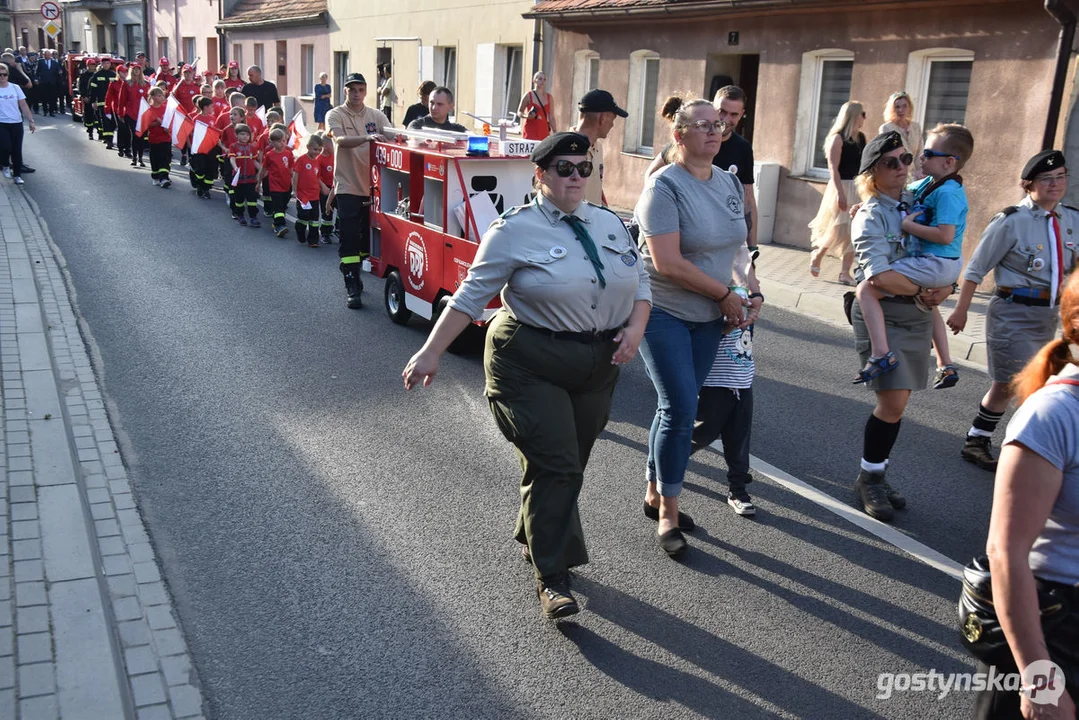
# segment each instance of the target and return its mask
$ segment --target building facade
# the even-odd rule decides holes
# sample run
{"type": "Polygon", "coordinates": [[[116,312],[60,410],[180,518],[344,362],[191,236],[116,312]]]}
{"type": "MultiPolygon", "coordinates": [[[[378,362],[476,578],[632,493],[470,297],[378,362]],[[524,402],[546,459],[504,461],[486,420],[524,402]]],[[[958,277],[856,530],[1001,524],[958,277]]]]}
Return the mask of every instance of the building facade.
{"type": "Polygon", "coordinates": [[[359,2],[352,0],[328,0],[331,19],[329,44],[332,55],[331,79],[335,92],[334,103],[339,103],[344,75],[360,71],[368,81],[370,106],[375,104],[373,97],[377,84],[376,65],[388,63],[395,92],[392,119],[399,124],[407,107],[417,101],[417,88],[422,81],[430,79],[455,91],[457,121],[469,128],[483,125],[464,113],[489,119],[504,117],[517,110],[521,96],[531,87],[531,77],[542,55],[536,23],[521,16],[533,6],[530,1],[478,4],[465,0],[414,0],[359,2]]]}
{"type": "Polygon", "coordinates": [[[148,3],[148,29],[149,47],[146,51],[151,63],[156,66],[161,57],[167,57],[173,65],[179,66],[185,63],[198,66],[199,70],[210,69],[217,70],[222,60],[219,35],[216,26],[226,10],[222,0],[157,0],[148,3]]]}
{"type": "MultiPolygon", "coordinates": [[[[852,99],[862,102],[867,111],[866,136],[875,136],[888,96],[903,89],[913,97],[917,120],[927,129],[939,122],[963,122],[975,135],[975,155],[962,173],[970,203],[965,248],[968,256],[988,221],[997,211],[1022,199],[1017,177],[1026,159],[1041,149],[1050,113],[1061,24],[1038,3],[1006,0],[882,3],[827,0],[764,0],[749,5],[726,1],[684,3],[661,0],[541,0],[527,16],[541,18],[557,27],[551,85],[558,97],[562,88],[573,88],[573,97],[597,85],[612,92],[631,114],[612,131],[605,154],[605,192],[612,206],[632,209],[643,186],[643,174],[652,158],[670,139],[670,131],[657,113],[667,95],[678,92],[710,98],[720,84],[739,83],[750,95],[743,132],[752,140],[757,161],[778,164],[773,241],[808,248],[808,222],[815,216],[828,178],[823,140],[841,104],[852,99]]],[[[1069,112],[1075,96],[1073,69],[1063,84],[1064,112],[1058,114],[1052,144],[1067,146],[1069,112]]],[[[562,127],[572,120],[572,106],[563,100],[555,110],[562,127]]],[[[1064,49],[1065,68],[1071,57],[1071,46],[1064,49]]]]}
{"type": "MultiPolygon", "coordinates": [[[[144,40],[143,0],[60,0],[63,33],[58,37],[60,47],[77,52],[104,52],[129,57],[145,49],[144,40]]],[[[38,28],[45,22],[40,13],[41,2],[30,1],[37,16],[33,27],[38,28]]],[[[34,39],[33,44],[37,47],[40,39],[34,39]]]]}

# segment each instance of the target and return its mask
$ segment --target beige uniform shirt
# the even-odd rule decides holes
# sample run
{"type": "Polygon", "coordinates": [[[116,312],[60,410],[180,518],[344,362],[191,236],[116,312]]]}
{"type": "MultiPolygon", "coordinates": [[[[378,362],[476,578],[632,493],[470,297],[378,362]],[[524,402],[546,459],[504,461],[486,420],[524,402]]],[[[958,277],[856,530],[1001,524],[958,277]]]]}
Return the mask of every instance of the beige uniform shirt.
{"type": "Polygon", "coordinates": [[[593,171],[590,177],[586,181],[585,193],[584,197],[590,204],[602,206],[606,203],[603,202],[603,185],[602,181],[603,171],[603,155],[601,141],[597,141],[595,144],[591,145],[588,151],[588,158],[593,164],[593,171]]]}
{"type": "Polygon", "coordinates": [[[449,306],[478,320],[491,298],[500,291],[503,305],[520,323],[556,331],[588,332],[609,330],[623,326],[628,320],[635,300],[651,301],[649,279],[640,255],[620,218],[605,208],[582,202],[573,214],[581,220],[595,243],[602,263],[606,288],[599,285],[595,270],[570,225],[563,220],[564,214],[540,194],[531,204],[513,208],[493,223],[485,234],[475,259],[463,283],[449,302],[449,306]]]}
{"type": "MultiPolygon", "coordinates": [[[[343,148],[339,143],[335,143],[334,192],[339,195],[370,196],[370,142],[365,142],[353,148],[343,148]]],[[[341,105],[330,110],[326,116],[326,125],[332,137],[336,139],[381,133],[393,126],[381,111],[366,106],[359,112],[351,112],[346,105],[341,105]]]]}

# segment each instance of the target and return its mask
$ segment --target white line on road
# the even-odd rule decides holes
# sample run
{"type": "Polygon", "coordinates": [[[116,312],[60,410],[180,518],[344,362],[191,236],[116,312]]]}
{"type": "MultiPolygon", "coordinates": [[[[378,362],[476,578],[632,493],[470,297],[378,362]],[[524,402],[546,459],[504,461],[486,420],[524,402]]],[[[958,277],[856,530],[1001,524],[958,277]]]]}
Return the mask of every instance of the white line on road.
{"type": "MultiPolygon", "coordinates": [[[[753,469],[787,489],[828,510],[887,543],[896,547],[929,566],[961,581],[963,565],[953,560],[924,544],[881,522],[813,487],[801,480],[755,456],[750,455],[750,464],[753,469]]],[[[717,440],[710,446],[722,454],[722,447],[717,440]]]]}

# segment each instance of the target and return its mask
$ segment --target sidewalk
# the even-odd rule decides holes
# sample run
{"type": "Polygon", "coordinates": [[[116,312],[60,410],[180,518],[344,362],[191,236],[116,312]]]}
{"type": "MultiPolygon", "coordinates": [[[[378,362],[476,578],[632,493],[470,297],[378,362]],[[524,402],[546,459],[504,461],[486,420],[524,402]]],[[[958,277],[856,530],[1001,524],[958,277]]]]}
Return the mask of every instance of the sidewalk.
{"type": "Polygon", "coordinates": [[[0,718],[22,720],[55,719],[115,720],[202,717],[203,703],[186,645],[142,519],[137,508],[65,282],[66,274],[29,197],[11,183],[0,182],[0,462],[5,470],[0,482],[0,718]]]}
{"type": "MultiPolygon", "coordinates": [[[[809,272],[809,251],[775,244],[760,245],[760,256],[757,262],[757,274],[767,305],[777,306],[847,328],[849,325],[843,312],[842,294],[853,289],[837,282],[840,266],[839,259],[827,257],[823,261],[819,278],[813,278],[809,272]]],[[[986,364],[985,337],[984,333],[985,313],[990,296],[983,294],[976,294],[969,310],[967,326],[962,333],[950,336],[950,348],[955,361],[985,370],[986,364]]],[[[958,295],[953,295],[941,305],[945,319],[954,306],[958,295]]]]}

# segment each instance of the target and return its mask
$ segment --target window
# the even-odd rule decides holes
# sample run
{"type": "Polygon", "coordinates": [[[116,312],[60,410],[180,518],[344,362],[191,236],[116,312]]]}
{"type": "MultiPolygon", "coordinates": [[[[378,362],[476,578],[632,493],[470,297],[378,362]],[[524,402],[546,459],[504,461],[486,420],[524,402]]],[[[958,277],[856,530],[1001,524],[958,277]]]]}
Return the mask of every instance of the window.
{"type": "Polygon", "coordinates": [[[457,51],[456,47],[437,47],[436,52],[435,81],[441,85],[448,88],[456,95],[457,51]]]}
{"type": "Polygon", "coordinates": [[[240,75],[242,78],[244,74],[243,53],[243,46],[239,43],[234,43],[232,46],[232,60],[235,61],[240,69],[240,75]]]}
{"type": "Polygon", "coordinates": [[[624,135],[623,150],[629,153],[645,155],[652,155],[656,123],[658,86],[659,82],[660,59],[657,53],[647,50],[641,50],[630,54],[629,87],[627,103],[632,121],[627,123],[624,135]]]}
{"type": "Polygon", "coordinates": [[[792,168],[793,173],[822,179],[827,177],[827,158],[823,148],[824,141],[843,103],[849,101],[854,57],[852,52],[840,49],[822,49],[803,54],[801,80],[795,127],[795,141],[792,168]]]}
{"type": "Polygon", "coordinates": [[[181,59],[186,64],[193,64],[197,56],[195,37],[184,37],[182,40],[182,51],[183,55],[181,59]]]}
{"type": "Polygon", "coordinates": [[[169,58],[169,37],[157,37],[157,52],[158,58],[169,58]]]}
{"type": "Polygon", "coordinates": [[[206,37],[206,49],[205,62],[206,68],[216,72],[219,68],[218,37],[206,37]]]}
{"type": "Polygon", "coordinates": [[[906,89],[913,99],[917,119],[927,131],[939,123],[964,123],[973,68],[974,55],[973,51],[951,48],[930,48],[911,53],[908,60],[907,81],[906,89]]]}
{"type": "Polygon", "coordinates": [[[590,90],[598,87],[599,64],[600,56],[592,50],[579,50],[575,55],[574,63],[573,96],[574,103],[590,90]]]}
{"type": "Polygon", "coordinates": [[[334,65],[336,77],[336,90],[335,97],[344,97],[343,88],[344,81],[350,71],[349,56],[349,52],[345,51],[335,51],[334,56],[334,65]]]}
{"type": "Polygon", "coordinates": [[[253,58],[254,56],[253,64],[262,69],[265,75],[264,52],[264,47],[262,43],[255,43],[254,45],[253,58]]]}
{"type": "Polygon", "coordinates": [[[595,89],[599,86],[599,55],[594,55],[588,58],[588,80],[586,88],[586,92],[595,89]]]}
{"type": "Polygon", "coordinates": [[[134,55],[142,50],[142,32],[140,24],[124,24],[125,34],[125,52],[128,57],[134,57],[134,55]]]}
{"type": "MultiPolygon", "coordinates": [[[[98,47],[98,51],[101,53],[108,53],[109,51],[106,38],[106,29],[104,25],[98,24],[96,27],[96,35],[98,47]]],[[[28,45],[30,43],[26,42],[24,43],[28,45]]]]}
{"type": "Polygon", "coordinates": [[[314,45],[301,45],[301,82],[300,95],[314,95],[314,45]]]}
{"type": "Polygon", "coordinates": [[[520,105],[522,90],[522,78],[523,46],[501,46],[504,56],[504,62],[501,77],[502,101],[499,117],[508,117],[510,113],[515,113],[520,105]]]}

